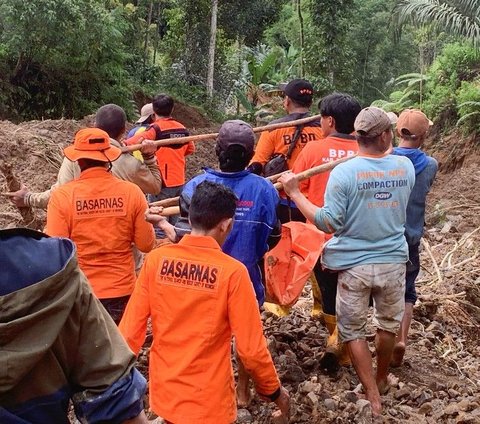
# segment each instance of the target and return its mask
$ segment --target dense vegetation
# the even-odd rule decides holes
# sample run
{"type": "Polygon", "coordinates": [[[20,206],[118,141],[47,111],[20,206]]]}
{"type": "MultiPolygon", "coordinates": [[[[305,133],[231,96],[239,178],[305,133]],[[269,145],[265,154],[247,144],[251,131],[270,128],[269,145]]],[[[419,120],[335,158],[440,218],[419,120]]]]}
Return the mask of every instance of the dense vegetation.
{"type": "Polygon", "coordinates": [[[133,116],[135,93],[151,94],[163,90],[193,104],[202,105],[209,113],[234,114],[253,120],[275,84],[296,77],[306,77],[314,83],[319,96],[337,90],[352,93],[366,106],[374,101],[388,109],[397,110],[411,106],[422,106],[430,116],[439,118],[449,126],[460,124],[467,132],[479,131],[480,115],[480,7],[475,0],[245,0],[241,2],[233,0],[38,0],[31,2],[8,0],[0,3],[0,117],[16,120],[39,118],[80,117],[90,113],[100,104],[114,102],[124,106],[133,116]],[[211,65],[212,81],[207,81],[211,65]]]}

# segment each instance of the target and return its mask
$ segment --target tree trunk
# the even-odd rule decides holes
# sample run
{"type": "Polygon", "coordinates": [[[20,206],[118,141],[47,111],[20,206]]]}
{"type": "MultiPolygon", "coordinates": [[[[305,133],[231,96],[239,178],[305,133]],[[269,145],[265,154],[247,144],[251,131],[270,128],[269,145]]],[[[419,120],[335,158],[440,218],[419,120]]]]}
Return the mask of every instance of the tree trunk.
{"type": "Polygon", "coordinates": [[[300,77],[303,78],[305,73],[304,70],[304,22],[301,10],[301,0],[297,0],[297,10],[300,28],[300,77]]]}
{"type": "MultiPolygon", "coordinates": [[[[237,35],[237,39],[238,59],[238,67],[237,74],[239,79],[241,77],[240,76],[242,72],[243,52],[242,50],[243,46],[243,41],[240,36],[241,35],[237,35]]],[[[235,96],[236,100],[236,115],[239,116],[240,114],[240,101],[238,97],[239,96],[235,96]]]]}
{"type": "Polygon", "coordinates": [[[150,1],[149,11],[147,21],[147,26],[145,34],[144,50],[143,67],[145,71],[145,69],[147,60],[148,50],[148,46],[149,32],[152,19],[153,7],[153,1],[150,1]]]}
{"type": "Polygon", "coordinates": [[[218,0],[212,0],[211,13],[210,39],[209,48],[208,61],[207,84],[207,94],[209,98],[213,97],[214,70],[215,59],[216,37],[218,4],[218,0]]]}
{"type": "Polygon", "coordinates": [[[156,27],[154,41],[153,61],[153,65],[157,64],[156,63],[156,58],[158,47],[159,35],[159,31],[160,23],[159,25],[161,14],[161,6],[159,3],[156,8],[156,27]]]}

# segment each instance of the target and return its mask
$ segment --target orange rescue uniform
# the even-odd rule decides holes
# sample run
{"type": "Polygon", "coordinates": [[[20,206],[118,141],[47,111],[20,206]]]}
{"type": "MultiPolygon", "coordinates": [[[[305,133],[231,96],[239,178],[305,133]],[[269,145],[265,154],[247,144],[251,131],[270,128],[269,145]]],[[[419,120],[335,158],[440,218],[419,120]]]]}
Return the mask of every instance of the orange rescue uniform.
{"type": "MultiPolygon", "coordinates": [[[[326,163],[346,157],[355,155],[358,151],[358,144],[354,136],[339,134],[335,134],[322,140],[308,143],[299,155],[292,169],[293,173],[298,173],[326,163]]],[[[300,182],[300,189],[315,206],[324,207],[324,196],[326,187],[330,172],[326,172],[315,175],[306,180],[300,182]]]]}
{"type": "MultiPolygon", "coordinates": [[[[251,163],[258,162],[263,165],[270,160],[272,155],[279,153],[286,155],[293,138],[296,128],[295,126],[262,132],[260,137],[256,146],[254,157],[252,158],[251,163]]],[[[287,162],[288,168],[291,170],[295,162],[302,149],[310,142],[323,139],[323,133],[319,121],[311,121],[305,125],[300,136],[297,141],[290,158],[287,162]]],[[[293,113],[271,122],[271,124],[290,121],[304,118],[310,115],[306,113],[293,113]]]]}
{"type": "Polygon", "coordinates": [[[233,372],[231,362],[231,336],[235,336],[237,349],[246,368],[255,381],[257,392],[269,396],[281,387],[266,343],[254,291],[245,266],[238,261],[223,253],[217,242],[212,237],[185,235],[178,244],[163,246],[151,252],[147,257],[119,327],[131,349],[137,354],[144,343],[148,317],[152,318],[153,342],[150,352],[150,404],[152,409],[166,420],[175,424],[230,424],[236,420],[236,402],[233,372]]]}
{"type": "Polygon", "coordinates": [[[135,282],[135,266],[132,251],[132,243],[143,252],[152,250],[155,240],[153,226],[146,222],[144,215],[148,206],[144,195],[138,186],[132,183],[118,179],[101,167],[94,167],[83,171],[78,179],[59,187],[52,192],[47,211],[47,223],[45,232],[51,236],[71,238],[77,244],[79,265],[91,284],[95,295],[100,299],[121,297],[132,294],[135,282]]]}
{"type": "MultiPolygon", "coordinates": [[[[185,157],[195,152],[195,146],[193,142],[175,145],[172,147],[161,147],[157,150],[156,155],[158,164],[165,187],[174,187],[183,185],[185,182],[185,157]]],[[[125,141],[125,145],[138,144],[141,138],[149,140],[172,139],[188,136],[189,134],[184,125],[170,117],[162,117],[157,120],[143,132],[138,132],[132,137],[125,141]]]]}

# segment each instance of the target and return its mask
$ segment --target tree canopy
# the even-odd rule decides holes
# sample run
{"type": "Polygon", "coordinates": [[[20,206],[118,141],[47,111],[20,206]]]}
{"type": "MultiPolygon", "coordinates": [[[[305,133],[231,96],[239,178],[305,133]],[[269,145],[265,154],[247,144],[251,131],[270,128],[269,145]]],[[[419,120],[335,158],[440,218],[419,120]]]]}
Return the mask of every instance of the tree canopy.
{"type": "MultiPolygon", "coordinates": [[[[391,93],[398,93],[402,75],[419,75],[420,93],[425,94],[427,85],[424,75],[448,42],[471,43],[474,50],[478,49],[480,18],[478,0],[248,0],[244,1],[218,0],[218,17],[212,21],[212,0],[109,0],[102,2],[91,0],[39,0],[33,3],[11,0],[0,4],[0,117],[17,120],[34,118],[81,117],[107,102],[119,103],[132,115],[136,110],[131,100],[163,91],[205,108],[210,113],[241,114],[244,109],[253,120],[259,103],[265,100],[263,95],[277,84],[300,76],[312,81],[319,97],[334,90],[349,92],[365,106],[376,100],[391,102],[391,93]],[[209,82],[211,98],[207,96],[207,78],[209,82]],[[217,26],[211,31],[213,21],[217,26]]],[[[405,104],[416,96],[413,81],[410,92],[395,96],[405,104]]]]}

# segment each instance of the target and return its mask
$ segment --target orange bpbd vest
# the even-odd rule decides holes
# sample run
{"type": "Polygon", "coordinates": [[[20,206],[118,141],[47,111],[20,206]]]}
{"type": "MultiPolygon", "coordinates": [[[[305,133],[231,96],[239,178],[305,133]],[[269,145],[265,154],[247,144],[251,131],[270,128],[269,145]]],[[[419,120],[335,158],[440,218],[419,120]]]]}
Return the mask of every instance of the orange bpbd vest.
{"type": "MultiPolygon", "coordinates": [[[[164,186],[169,187],[179,186],[185,184],[185,157],[195,151],[194,143],[190,142],[188,143],[179,143],[166,147],[161,147],[157,150],[156,155],[159,168],[161,173],[164,186]]],[[[149,127],[155,129],[155,139],[158,140],[179,138],[189,136],[188,130],[179,122],[170,117],[157,120],[149,127]]]]}

